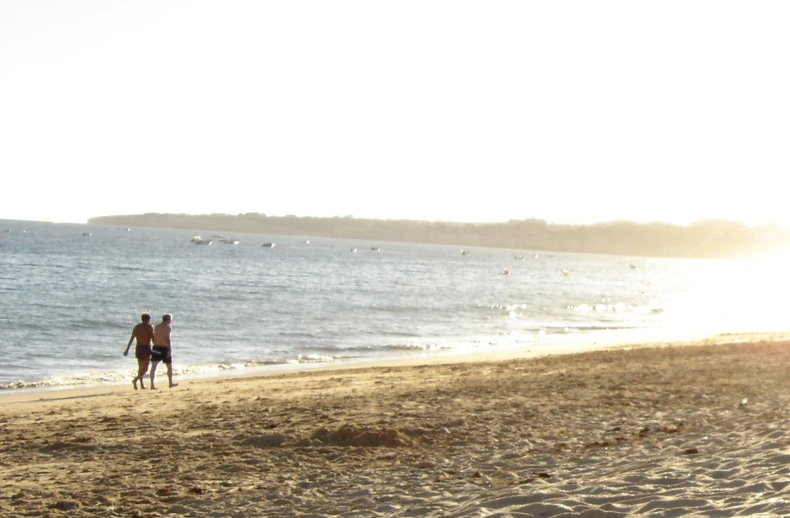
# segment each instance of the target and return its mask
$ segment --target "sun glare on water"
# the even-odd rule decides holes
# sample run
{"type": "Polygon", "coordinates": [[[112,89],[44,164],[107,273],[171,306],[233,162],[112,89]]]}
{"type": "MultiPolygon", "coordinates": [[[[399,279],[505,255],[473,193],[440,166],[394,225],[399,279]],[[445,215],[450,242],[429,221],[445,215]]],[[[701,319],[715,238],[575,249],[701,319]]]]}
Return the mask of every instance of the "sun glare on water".
{"type": "Polygon", "coordinates": [[[790,255],[785,253],[763,258],[736,260],[707,261],[696,268],[682,297],[675,301],[673,309],[680,314],[684,312],[693,317],[684,321],[688,327],[719,332],[769,332],[790,330],[787,299],[790,292],[790,255]]]}

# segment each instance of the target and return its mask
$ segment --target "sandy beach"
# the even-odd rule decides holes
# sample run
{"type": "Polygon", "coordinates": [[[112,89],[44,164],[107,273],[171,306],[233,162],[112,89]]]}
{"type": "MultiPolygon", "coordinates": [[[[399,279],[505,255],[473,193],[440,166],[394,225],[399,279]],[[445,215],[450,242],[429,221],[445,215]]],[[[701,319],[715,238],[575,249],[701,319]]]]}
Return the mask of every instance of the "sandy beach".
{"type": "Polygon", "coordinates": [[[174,389],[135,391],[130,386],[3,395],[0,401],[0,516],[291,516],[430,517],[635,516],[788,516],[790,505],[790,342],[769,339],[743,343],[673,344],[531,358],[354,367],[226,379],[186,380],[174,389]]]}

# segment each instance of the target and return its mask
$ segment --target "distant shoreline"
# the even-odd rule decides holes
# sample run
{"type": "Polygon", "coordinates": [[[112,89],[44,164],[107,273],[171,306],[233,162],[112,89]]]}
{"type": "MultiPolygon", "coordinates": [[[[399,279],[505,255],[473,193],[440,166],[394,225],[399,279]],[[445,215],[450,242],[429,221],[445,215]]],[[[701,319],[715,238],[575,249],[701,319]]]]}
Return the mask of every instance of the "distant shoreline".
{"type": "Polygon", "coordinates": [[[327,218],[284,216],[269,216],[257,213],[233,215],[222,214],[200,215],[147,213],[139,215],[116,215],[90,218],[87,224],[98,224],[185,229],[203,229],[209,231],[340,238],[503,248],[552,252],[571,252],[634,256],[719,259],[756,257],[790,250],[790,231],[776,225],[748,227],[740,222],[717,220],[708,220],[682,226],[665,223],[640,223],[621,221],[583,225],[551,224],[539,219],[513,220],[503,223],[468,223],[402,220],[357,219],[350,216],[327,218]]]}

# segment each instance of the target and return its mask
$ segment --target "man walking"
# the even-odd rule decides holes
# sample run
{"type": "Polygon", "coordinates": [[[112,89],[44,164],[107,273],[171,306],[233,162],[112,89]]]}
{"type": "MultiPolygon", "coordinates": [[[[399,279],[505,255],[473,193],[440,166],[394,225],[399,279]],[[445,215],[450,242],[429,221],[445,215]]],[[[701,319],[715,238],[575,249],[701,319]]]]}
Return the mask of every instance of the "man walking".
{"type": "Polygon", "coordinates": [[[135,357],[137,358],[138,366],[138,375],[133,380],[134,389],[137,390],[137,382],[139,379],[142,390],[146,388],[144,384],[143,377],[147,372],[151,356],[151,342],[154,338],[154,330],[150,323],[151,315],[144,312],[141,316],[141,322],[134,327],[126,349],[123,354],[127,356],[132,343],[136,339],[135,357]]]}
{"type": "Polygon", "coordinates": [[[172,315],[168,313],[163,315],[161,322],[154,326],[154,345],[152,349],[151,358],[150,389],[156,389],[154,382],[156,369],[160,361],[164,362],[167,368],[167,372],[170,388],[177,386],[179,384],[173,382],[171,344],[171,327],[172,315]]]}

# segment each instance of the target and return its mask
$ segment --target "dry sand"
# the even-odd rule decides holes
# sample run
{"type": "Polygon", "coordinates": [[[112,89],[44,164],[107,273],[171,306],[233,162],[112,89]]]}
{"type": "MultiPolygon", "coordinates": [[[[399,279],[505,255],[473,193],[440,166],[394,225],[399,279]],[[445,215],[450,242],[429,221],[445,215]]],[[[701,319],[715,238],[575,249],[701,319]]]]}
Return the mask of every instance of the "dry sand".
{"type": "Polygon", "coordinates": [[[0,516],[427,516],[444,517],[513,516],[790,516],[790,342],[765,341],[749,343],[641,348],[503,361],[336,369],[218,380],[183,381],[177,389],[134,391],[129,387],[13,395],[0,397],[0,516]]]}

